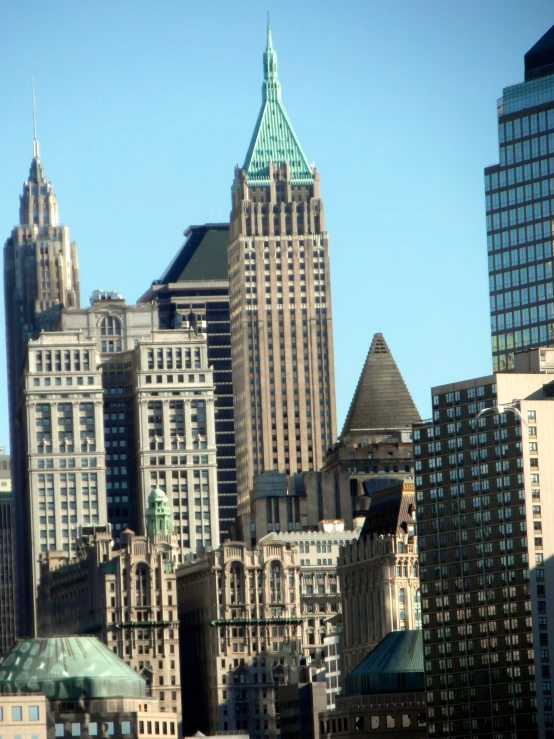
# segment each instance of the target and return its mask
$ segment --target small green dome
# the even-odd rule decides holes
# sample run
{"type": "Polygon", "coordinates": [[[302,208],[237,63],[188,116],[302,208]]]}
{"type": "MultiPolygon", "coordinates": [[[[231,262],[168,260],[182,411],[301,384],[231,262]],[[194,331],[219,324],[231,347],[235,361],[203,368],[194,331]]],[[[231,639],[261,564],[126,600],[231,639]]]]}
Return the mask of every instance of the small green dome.
{"type": "Polygon", "coordinates": [[[149,505],[154,506],[159,502],[167,503],[167,496],[165,492],[159,488],[153,488],[149,495],[148,500],[149,505]]]}
{"type": "Polygon", "coordinates": [[[42,693],[50,700],[65,699],[122,697],[131,698],[144,697],[146,693],[146,681],[95,637],[84,636],[25,639],[17,642],[0,660],[0,694],[42,693]]]}

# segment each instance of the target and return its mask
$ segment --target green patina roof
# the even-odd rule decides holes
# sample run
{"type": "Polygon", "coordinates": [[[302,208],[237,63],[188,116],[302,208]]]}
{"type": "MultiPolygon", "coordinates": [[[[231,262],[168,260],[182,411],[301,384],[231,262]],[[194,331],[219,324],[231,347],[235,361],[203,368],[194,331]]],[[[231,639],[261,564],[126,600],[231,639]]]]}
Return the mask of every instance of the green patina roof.
{"type": "Polygon", "coordinates": [[[95,637],[84,636],[19,640],[0,660],[0,694],[42,693],[52,700],[116,697],[142,697],[146,695],[146,681],[95,637]]]}
{"type": "Polygon", "coordinates": [[[268,24],[267,35],[267,46],[264,55],[264,77],[262,106],[244,163],[248,185],[269,185],[269,163],[280,164],[289,163],[291,184],[302,185],[312,184],[314,180],[313,171],[304,153],[281,101],[281,89],[277,71],[277,55],[272,45],[271,30],[268,24]]]}
{"type": "Polygon", "coordinates": [[[346,678],[346,691],[348,695],[424,690],[424,671],[422,634],[421,630],[391,631],[356,667],[346,678]]]}

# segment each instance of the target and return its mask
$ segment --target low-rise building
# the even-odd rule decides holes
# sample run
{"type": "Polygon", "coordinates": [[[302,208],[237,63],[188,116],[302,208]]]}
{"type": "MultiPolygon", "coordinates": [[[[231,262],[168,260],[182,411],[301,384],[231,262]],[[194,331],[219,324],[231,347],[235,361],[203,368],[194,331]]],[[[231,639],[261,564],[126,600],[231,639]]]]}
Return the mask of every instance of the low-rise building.
{"type": "Polygon", "coordinates": [[[147,739],[176,739],[180,736],[177,713],[162,711],[157,699],[149,696],[146,681],[99,641],[94,637],[79,637],[19,640],[0,660],[0,715],[3,736],[46,739],[78,737],[85,739],[147,739]]]}
{"type": "Polygon", "coordinates": [[[392,739],[427,739],[424,682],[423,647],[421,631],[390,632],[365,658],[364,658],[346,678],[345,694],[337,697],[337,709],[319,713],[319,736],[323,739],[353,739],[365,736],[374,737],[388,737],[392,739]]]}
{"type": "Polygon", "coordinates": [[[110,526],[82,528],[76,553],[73,557],[64,552],[46,552],[42,557],[37,611],[39,615],[39,634],[44,637],[84,633],[93,634],[146,680],[151,695],[159,701],[159,710],[180,716],[181,704],[177,594],[175,567],[178,548],[172,530],[172,520],[166,495],[160,490],[152,490],[146,515],[146,536],[138,536],[129,530],[122,532],[119,545],[114,549],[110,526]]]}

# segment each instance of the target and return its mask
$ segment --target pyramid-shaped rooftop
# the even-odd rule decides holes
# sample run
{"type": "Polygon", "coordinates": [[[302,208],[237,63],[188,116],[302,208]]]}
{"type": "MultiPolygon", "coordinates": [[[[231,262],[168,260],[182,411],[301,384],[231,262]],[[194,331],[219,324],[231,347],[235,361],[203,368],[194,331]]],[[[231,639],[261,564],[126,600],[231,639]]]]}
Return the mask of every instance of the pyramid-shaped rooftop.
{"type": "Polygon", "coordinates": [[[382,333],[375,333],[344,425],[341,437],[354,431],[411,428],[412,424],[421,420],[419,413],[382,333]]]}
{"type": "Polygon", "coordinates": [[[267,46],[264,55],[264,76],[262,105],[248,150],[243,168],[246,173],[247,183],[252,186],[264,186],[270,183],[270,165],[288,164],[291,184],[298,185],[313,185],[314,177],[313,171],[304,153],[283,105],[281,98],[281,88],[277,71],[277,55],[272,45],[271,29],[268,24],[267,33],[267,46]]]}

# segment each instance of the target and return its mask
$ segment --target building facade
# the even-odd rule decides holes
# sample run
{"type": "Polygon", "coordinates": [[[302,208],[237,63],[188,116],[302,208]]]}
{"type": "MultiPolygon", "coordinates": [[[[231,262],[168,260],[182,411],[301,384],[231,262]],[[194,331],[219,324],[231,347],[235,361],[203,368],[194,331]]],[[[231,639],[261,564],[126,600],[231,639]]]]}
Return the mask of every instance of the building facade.
{"type": "Polygon", "coordinates": [[[230,294],[231,336],[237,460],[237,482],[239,517],[248,509],[248,499],[254,475],[263,471],[277,470],[292,473],[304,470],[319,470],[336,435],[336,421],[328,239],[320,190],[319,174],[306,158],[282,104],[276,56],[268,26],[267,47],[264,56],[263,103],[243,167],[236,168],[232,192],[228,262],[230,294]]]}
{"type": "Polygon", "coordinates": [[[0,620],[0,655],[12,646],[15,640],[15,599],[12,527],[13,523],[12,506],[12,491],[10,467],[10,456],[4,453],[4,448],[0,446],[0,612],[2,616],[0,620]]]}
{"type": "Polygon", "coordinates": [[[554,390],[549,374],[554,367],[554,350],[540,349],[516,356],[515,373],[501,373],[433,388],[433,418],[414,427],[415,476],[426,684],[430,736],[504,738],[553,736],[551,640],[554,616],[551,597],[554,529],[549,491],[554,483],[551,451],[554,422],[554,390]]]}
{"type": "Polygon", "coordinates": [[[35,137],[33,157],[28,178],[20,197],[19,222],[4,245],[4,286],[10,439],[14,510],[16,585],[18,633],[22,635],[33,633],[33,603],[34,593],[30,585],[33,581],[33,555],[28,546],[29,539],[30,512],[27,506],[26,480],[27,474],[26,439],[18,422],[18,409],[20,398],[20,384],[27,343],[42,330],[52,330],[61,308],[79,306],[79,280],[76,245],[71,242],[68,227],[60,224],[56,197],[51,184],[46,178],[39,154],[38,142],[35,137]]]}
{"type": "Polygon", "coordinates": [[[250,532],[249,542],[253,545],[269,533],[295,533],[309,531],[318,532],[322,521],[341,521],[344,530],[350,531],[355,527],[347,473],[336,470],[331,472],[317,471],[298,473],[291,476],[276,471],[266,472],[255,475],[251,492],[249,513],[242,516],[245,532],[248,528],[250,532]]]}
{"type": "Polygon", "coordinates": [[[241,542],[227,542],[203,558],[177,568],[177,581],[180,628],[181,663],[186,666],[182,675],[183,703],[183,725],[185,733],[191,733],[198,728],[206,734],[218,731],[245,731],[253,739],[269,739],[280,735],[279,685],[295,682],[302,652],[302,628],[304,619],[301,613],[299,562],[297,550],[281,542],[262,543],[253,550],[241,542]]]}
{"type": "Polygon", "coordinates": [[[422,639],[420,630],[408,630],[400,632],[390,632],[346,677],[344,695],[337,697],[337,709],[319,713],[319,737],[350,739],[356,737],[388,737],[392,739],[428,739],[425,700],[422,639]]]}
{"type": "Polygon", "coordinates": [[[172,519],[167,497],[163,491],[155,489],[151,492],[146,517],[146,536],[138,536],[128,529],[122,534],[120,546],[115,549],[109,526],[82,526],[76,558],[60,551],[48,552],[41,558],[41,572],[38,600],[38,630],[41,637],[65,636],[69,634],[93,634],[146,680],[150,694],[158,700],[162,711],[181,713],[181,700],[176,580],[175,569],[178,552],[177,542],[172,530],[172,519]]]}
{"type": "Polygon", "coordinates": [[[237,501],[236,496],[236,466],[229,307],[229,286],[227,268],[227,248],[229,237],[229,224],[192,225],[185,231],[186,241],[160,279],[154,282],[140,299],[140,303],[154,301],[158,306],[159,328],[164,329],[181,329],[189,326],[206,335],[208,364],[213,371],[218,502],[220,541],[236,538],[237,501]]]}
{"type": "Polygon", "coordinates": [[[485,181],[493,367],[494,371],[514,370],[514,353],[530,347],[545,346],[554,342],[554,282],[552,269],[553,257],[551,219],[553,215],[554,135],[554,26],[525,55],[525,82],[505,88],[497,106],[499,145],[499,163],[485,169],[485,181]]]}
{"type": "Polygon", "coordinates": [[[348,674],[389,632],[420,629],[422,624],[415,509],[414,480],[404,480],[394,487],[388,488],[372,496],[368,514],[358,539],[349,543],[340,553],[338,569],[341,585],[343,616],[343,655],[345,670],[348,674]]]}

